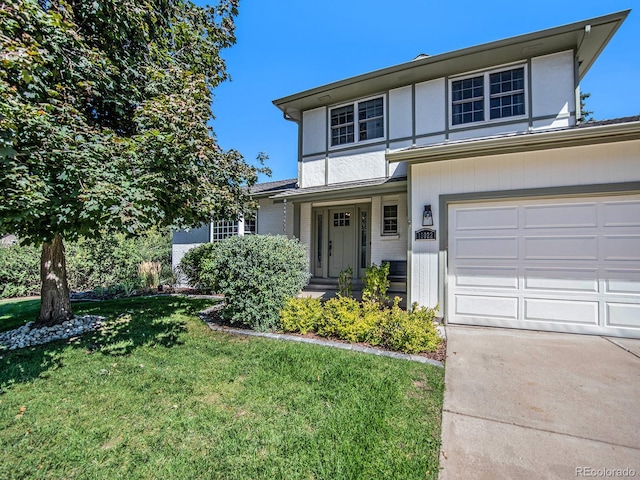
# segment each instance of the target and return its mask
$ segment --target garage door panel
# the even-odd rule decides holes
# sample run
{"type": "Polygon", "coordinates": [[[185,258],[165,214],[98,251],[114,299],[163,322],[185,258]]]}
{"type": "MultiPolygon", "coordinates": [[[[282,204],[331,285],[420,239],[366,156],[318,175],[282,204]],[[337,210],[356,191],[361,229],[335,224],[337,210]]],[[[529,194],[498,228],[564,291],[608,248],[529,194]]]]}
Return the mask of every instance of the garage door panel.
{"type": "Polygon", "coordinates": [[[456,295],[455,310],[456,315],[476,317],[488,317],[517,320],[518,316],[518,298],[512,297],[480,295],[456,295]]]}
{"type": "Polygon", "coordinates": [[[604,219],[603,223],[605,227],[619,227],[630,226],[640,227],[640,201],[612,201],[608,202],[603,202],[603,215],[604,219]]]}
{"type": "Polygon", "coordinates": [[[640,295],[640,270],[622,269],[607,269],[605,275],[606,275],[605,284],[605,293],[620,294],[640,295]]]}
{"type": "Polygon", "coordinates": [[[518,229],[518,211],[517,207],[481,207],[479,208],[462,208],[457,211],[454,224],[456,230],[463,231],[485,230],[508,229],[518,229]]]}
{"type": "Polygon", "coordinates": [[[594,235],[564,236],[538,236],[524,237],[523,241],[524,245],[523,250],[525,260],[598,260],[598,237],[594,235]]]}
{"type": "Polygon", "coordinates": [[[526,206],[523,207],[524,217],[524,229],[543,228],[594,227],[597,225],[597,206],[595,202],[590,203],[552,204],[548,205],[526,206]]]}
{"type": "Polygon", "coordinates": [[[532,329],[640,338],[640,193],[561,199],[526,199],[496,200],[449,206],[448,272],[446,312],[447,320],[452,323],[532,329]],[[500,219],[491,219],[495,213],[500,219]]]}
{"type": "Polygon", "coordinates": [[[606,303],[606,325],[610,326],[632,328],[640,330],[640,304],[616,303],[606,303]]]}
{"type": "Polygon", "coordinates": [[[608,261],[640,261],[640,234],[636,235],[605,235],[603,239],[603,251],[604,259],[608,261]]]}
{"type": "Polygon", "coordinates": [[[530,268],[524,268],[524,282],[523,289],[528,290],[547,291],[556,293],[563,292],[578,292],[597,293],[599,289],[599,283],[597,279],[598,270],[594,268],[590,269],[580,268],[537,268],[534,267],[530,268]]]}
{"type": "Polygon", "coordinates": [[[590,325],[597,325],[599,317],[599,306],[598,302],[543,299],[536,299],[528,298],[524,300],[524,315],[523,319],[526,321],[541,321],[563,323],[568,323],[590,325]]]}
{"type": "Polygon", "coordinates": [[[518,257],[518,237],[464,237],[456,239],[454,254],[454,258],[465,259],[507,259],[516,260],[518,257]]]}
{"type": "Polygon", "coordinates": [[[518,267],[507,267],[503,268],[484,265],[476,265],[478,266],[458,267],[455,276],[456,286],[461,287],[498,288],[509,289],[518,289],[518,267]]]}

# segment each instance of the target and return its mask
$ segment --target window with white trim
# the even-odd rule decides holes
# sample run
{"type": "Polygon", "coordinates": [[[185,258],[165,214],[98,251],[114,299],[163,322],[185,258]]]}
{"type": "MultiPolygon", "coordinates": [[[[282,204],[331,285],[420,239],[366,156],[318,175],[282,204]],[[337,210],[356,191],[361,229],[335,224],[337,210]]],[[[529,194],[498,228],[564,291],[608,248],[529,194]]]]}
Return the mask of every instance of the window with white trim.
{"type": "Polygon", "coordinates": [[[382,235],[393,235],[398,233],[398,209],[397,205],[383,205],[383,222],[382,235]]]}
{"type": "Polygon", "coordinates": [[[384,137],[384,101],[382,97],[372,99],[359,101],[352,104],[337,107],[330,110],[330,135],[331,147],[336,146],[360,142],[384,137]]]}
{"type": "MultiPolygon", "coordinates": [[[[223,240],[232,236],[238,235],[238,231],[239,221],[231,221],[223,220],[213,222],[212,235],[212,241],[214,242],[223,240]]],[[[245,218],[244,223],[244,234],[257,234],[257,222],[255,217],[253,218],[245,218]]]]}
{"type": "Polygon", "coordinates": [[[525,100],[525,67],[518,68],[489,72],[479,75],[451,81],[450,87],[451,93],[451,122],[453,126],[499,119],[526,115],[525,100]]]}
{"type": "Polygon", "coordinates": [[[238,221],[229,221],[223,220],[221,221],[217,221],[213,223],[212,236],[212,241],[214,242],[223,240],[232,236],[237,235],[238,231],[238,221]]]}

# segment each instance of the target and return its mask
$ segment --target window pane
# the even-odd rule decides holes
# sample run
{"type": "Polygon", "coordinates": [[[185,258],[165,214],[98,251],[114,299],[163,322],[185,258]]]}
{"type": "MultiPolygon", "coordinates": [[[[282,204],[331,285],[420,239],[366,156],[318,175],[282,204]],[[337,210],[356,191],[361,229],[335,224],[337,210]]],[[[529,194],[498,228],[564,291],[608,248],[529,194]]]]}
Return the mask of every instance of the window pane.
{"type": "Polygon", "coordinates": [[[453,125],[468,123],[484,119],[484,99],[484,76],[475,77],[452,82],[452,121],[453,125]]]}
{"type": "Polygon", "coordinates": [[[383,114],[383,102],[382,98],[379,98],[359,103],[358,109],[359,111],[359,120],[382,116],[383,114]]]}
{"type": "Polygon", "coordinates": [[[354,128],[353,124],[354,116],[354,106],[352,105],[336,108],[331,110],[331,146],[349,143],[353,143],[354,139],[354,128]]]}
{"type": "Polygon", "coordinates": [[[491,93],[490,106],[490,118],[495,119],[521,115],[525,115],[524,100],[524,67],[490,74],[490,89],[491,93]]]}
{"type": "Polygon", "coordinates": [[[365,140],[382,137],[384,136],[383,119],[377,119],[375,120],[371,120],[365,121],[360,123],[360,129],[359,140],[365,140]]]}
{"type": "Polygon", "coordinates": [[[381,98],[371,100],[358,103],[359,133],[358,138],[360,141],[383,137],[384,135],[383,112],[383,100],[381,98]]]}

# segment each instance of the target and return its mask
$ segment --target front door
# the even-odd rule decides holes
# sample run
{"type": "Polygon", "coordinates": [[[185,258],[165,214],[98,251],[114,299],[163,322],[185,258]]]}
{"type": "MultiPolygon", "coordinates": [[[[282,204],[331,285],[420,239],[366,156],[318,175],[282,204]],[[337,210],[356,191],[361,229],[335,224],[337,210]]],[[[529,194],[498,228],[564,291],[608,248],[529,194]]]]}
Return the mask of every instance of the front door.
{"type": "Polygon", "coordinates": [[[337,277],[341,271],[350,266],[356,274],[356,229],[357,223],[355,215],[355,207],[344,207],[329,210],[329,277],[337,277]]]}

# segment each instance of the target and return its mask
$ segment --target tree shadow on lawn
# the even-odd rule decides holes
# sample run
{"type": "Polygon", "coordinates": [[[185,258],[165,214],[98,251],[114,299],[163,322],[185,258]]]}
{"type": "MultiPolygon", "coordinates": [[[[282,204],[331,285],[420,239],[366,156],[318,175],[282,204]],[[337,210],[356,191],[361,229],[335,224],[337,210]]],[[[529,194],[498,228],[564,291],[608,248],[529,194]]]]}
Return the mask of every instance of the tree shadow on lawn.
{"type": "MultiPolygon", "coordinates": [[[[64,353],[68,348],[81,349],[88,355],[122,356],[131,354],[137,348],[147,346],[160,346],[168,348],[183,344],[179,335],[187,330],[185,321],[180,319],[180,315],[194,315],[208,305],[207,302],[177,297],[141,297],[100,302],[82,302],[74,303],[74,314],[79,315],[99,315],[107,318],[100,330],[85,333],[81,336],[12,351],[0,351],[0,395],[16,384],[27,382],[39,377],[46,376],[47,372],[64,366],[64,353]]],[[[21,324],[34,319],[39,309],[40,300],[26,300],[29,304],[20,308],[20,315],[25,317],[21,324]]],[[[6,319],[6,313],[2,307],[7,305],[0,305],[0,319],[6,319]]]]}

